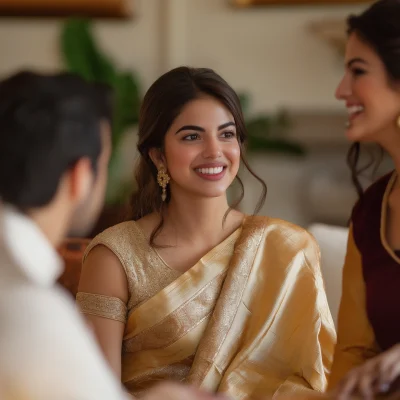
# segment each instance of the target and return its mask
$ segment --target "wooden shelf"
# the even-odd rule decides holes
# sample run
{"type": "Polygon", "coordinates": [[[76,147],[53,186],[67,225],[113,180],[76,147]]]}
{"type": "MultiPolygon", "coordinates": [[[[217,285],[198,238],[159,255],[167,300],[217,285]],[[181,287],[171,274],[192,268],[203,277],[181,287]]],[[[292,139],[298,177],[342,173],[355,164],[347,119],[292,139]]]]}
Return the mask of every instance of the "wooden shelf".
{"type": "Polygon", "coordinates": [[[296,5],[319,5],[338,4],[367,3],[372,1],[364,0],[231,0],[231,2],[234,6],[241,7],[263,6],[296,5]]]}
{"type": "Polygon", "coordinates": [[[0,0],[0,17],[7,17],[11,16],[18,17],[62,17],[77,16],[107,18],[128,19],[133,17],[133,6],[134,0],[0,0]]]}

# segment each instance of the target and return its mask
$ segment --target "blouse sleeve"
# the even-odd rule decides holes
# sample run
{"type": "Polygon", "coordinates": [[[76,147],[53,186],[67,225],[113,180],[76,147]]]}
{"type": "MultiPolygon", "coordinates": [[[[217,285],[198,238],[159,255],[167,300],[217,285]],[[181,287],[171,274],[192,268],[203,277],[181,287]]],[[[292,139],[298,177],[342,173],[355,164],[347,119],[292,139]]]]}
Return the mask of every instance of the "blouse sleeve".
{"type": "Polygon", "coordinates": [[[331,376],[329,382],[329,388],[333,388],[343,377],[349,370],[361,364],[366,360],[376,355],[379,351],[375,338],[374,332],[367,315],[366,304],[366,292],[362,269],[362,260],[361,255],[354,240],[353,231],[353,227],[350,226],[345,262],[343,270],[342,295],[338,319],[338,340],[335,350],[334,359],[331,376]]]}
{"type": "Polygon", "coordinates": [[[76,299],[77,304],[80,309],[82,313],[101,317],[126,323],[127,319],[127,307],[125,303],[121,300],[119,298],[96,294],[83,292],[78,292],[76,299]]]}

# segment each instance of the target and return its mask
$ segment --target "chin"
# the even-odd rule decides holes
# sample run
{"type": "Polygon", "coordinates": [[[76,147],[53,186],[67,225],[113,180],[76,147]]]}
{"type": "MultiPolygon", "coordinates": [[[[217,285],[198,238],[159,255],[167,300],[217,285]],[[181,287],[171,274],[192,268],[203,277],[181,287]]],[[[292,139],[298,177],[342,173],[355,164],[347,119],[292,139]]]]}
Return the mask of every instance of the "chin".
{"type": "Polygon", "coordinates": [[[375,142],[374,137],[375,135],[369,130],[364,129],[360,127],[351,127],[346,130],[346,136],[349,141],[354,142],[375,142]]]}
{"type": "MultiPolygon", "coordinates": [[[[346,130],[346,137],[349,141],[354,142],[356,142],[360,140],[359,138],[360,136],[356,129],[352,128],[350,128],[346,130]]],[[[363,136],[362,134],[361,137],[363,136]]]]}
{"type": "Polygon", "coordinates": [[[218,198],[224,196],[226,196],[227,190],[225,189],[221,189],[219,190],[210,190],[198,191],[200,190],[195,191],[195,195],[199,197],[200,198],[218,198]]]}

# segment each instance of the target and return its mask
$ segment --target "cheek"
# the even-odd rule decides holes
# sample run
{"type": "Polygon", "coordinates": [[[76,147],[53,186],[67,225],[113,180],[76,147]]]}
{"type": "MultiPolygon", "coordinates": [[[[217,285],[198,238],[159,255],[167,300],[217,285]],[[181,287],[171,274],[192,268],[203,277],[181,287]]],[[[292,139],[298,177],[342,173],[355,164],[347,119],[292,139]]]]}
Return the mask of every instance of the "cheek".
{"type": "Polygon", "coordinates": [[[165,148],[165,155],[166,157],[168,170],[173,174],[176,173],[181,173],[189,168],[191,164],[196,156],[195,152],[195,148],[190,146],[179,146],[175,145],[171,146],[165,148]]]}
{"type": "Polygon", "coordinates": [[[400,112],[400,102],[395,94],[391,91],[381,86],[376,85],[372,85],[369,87],[368,98],[366,93],[365,95],[367,97],[366,101],[367,113],[368,113],[375,118],[386,122],[390,122],[398,116],[400,112]],[[368,109],[368,104],[370,106],[368,109]]]}
{"type": "Polygon", "coordinates": [[[392,109],[394,104],[393,99],[393,93],[379,81],[373,79],[369,79],[365,78],[354,84],[354,92],[359,99],[367,108],[366,112],[374,112],[375,110],[381,113],[383,109],[392,109]]]}
{"type": "Polygon", "coordinates": [[[240,150],[239,143],[234,143],[236,144],[232,144],[227,150],[225,154],[229,159],[233,166],[240,163],[240,154],[241,154],[240,150]]]}
{"type": "Polygon", "coordinates": [[[376,89],[376,85],[375,85],[367,79],[363,79],[355,82],[354,81],[352,91],[356,96],[358,100],[359,100],[365,105],[376,99],[375,93],[376,89]]]}

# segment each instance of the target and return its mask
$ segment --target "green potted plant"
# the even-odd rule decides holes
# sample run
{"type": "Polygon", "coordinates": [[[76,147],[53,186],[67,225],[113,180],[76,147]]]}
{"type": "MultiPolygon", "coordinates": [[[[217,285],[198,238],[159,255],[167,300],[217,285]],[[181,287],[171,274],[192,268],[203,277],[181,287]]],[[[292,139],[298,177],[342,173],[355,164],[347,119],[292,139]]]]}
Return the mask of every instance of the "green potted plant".
{"type": "Polygon", "coordinates": [[[87,80],[105,83],[113,88],[115,100],[114,119],[112,129],[112,142],[113,148],[109,168],[109,177],[106,198],[106,204],[97,226],[92,234],[93,235],[113,224],[119,222],[123,218],[125,205],[129,196],[133,189],[131,181],[123,180],[123,166],[121,154],[121,144],[128,131],[137,125],[141,98],[139,79],[135,72],[120,70],[111,59],[100,47],[95,39],[91,21],[84,19],[67,19],[63,25],[60,40],[61,53],[64,65],[67,70],[78,74],[87,80]]]}
{"type": "Polygon", "coordinates": [[[242,107],[248,134],[247,150],[248,154],[261,153],[270,153],[295,156],[301,156],[306,153],[305,148],[300,144],[293,140],[284,137],[291,125],[289,116],[283,109],[274,114],[270,114],[262,113],[254,115],[250,114],[250,96],[246,93],[240,93],[239,96],[242,107]]]}

